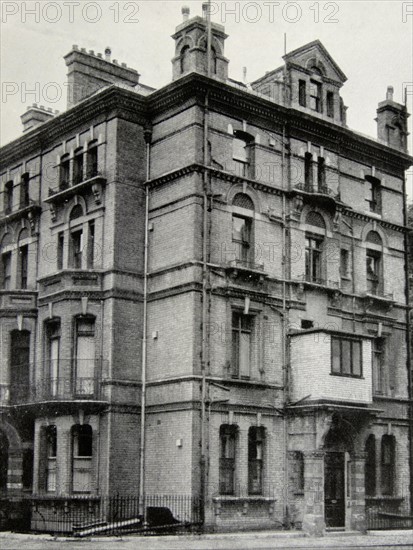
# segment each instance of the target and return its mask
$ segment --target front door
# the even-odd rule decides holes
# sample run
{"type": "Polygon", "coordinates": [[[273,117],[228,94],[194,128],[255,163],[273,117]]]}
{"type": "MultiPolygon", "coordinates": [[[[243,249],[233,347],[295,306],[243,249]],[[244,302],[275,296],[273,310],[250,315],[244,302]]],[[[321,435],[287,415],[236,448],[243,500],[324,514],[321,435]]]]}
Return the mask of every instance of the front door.
{"type": "Polygon", "coordinates": [[[325,505],[325,520],[327,528],[340,528],[345,527],[345,453],[341,452],[326,452],[325,457],[324,485],[325,505]]]}

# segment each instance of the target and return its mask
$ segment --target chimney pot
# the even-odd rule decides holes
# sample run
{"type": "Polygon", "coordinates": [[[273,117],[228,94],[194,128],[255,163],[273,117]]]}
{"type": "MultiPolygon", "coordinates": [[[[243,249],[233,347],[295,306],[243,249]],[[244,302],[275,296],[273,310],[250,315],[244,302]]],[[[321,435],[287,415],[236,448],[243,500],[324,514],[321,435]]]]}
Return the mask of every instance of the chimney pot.
{"type": "Polygon", "coordinates": [[[188,20],[190,13],[190,8],[187,6],[183,6],[181,10],[184,22],[188,20]]]}
{"type": "Polygon", "coordinates": [[[393,98],[394,90],[393,86],[388,86],[387,89],[386,99],[392,101],[393,101],[393,98]]]}

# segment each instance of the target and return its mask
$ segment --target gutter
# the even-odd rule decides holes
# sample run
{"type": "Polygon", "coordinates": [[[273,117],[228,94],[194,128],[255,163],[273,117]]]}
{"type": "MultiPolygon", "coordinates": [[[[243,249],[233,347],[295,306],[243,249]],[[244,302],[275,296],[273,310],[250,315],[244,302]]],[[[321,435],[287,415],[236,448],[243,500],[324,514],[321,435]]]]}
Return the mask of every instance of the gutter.
{"type": "Polygon", "coordinates": [[[147,183],[150,178],[151,143],[152,131],[147,128],[144,133],[146,145],[146,174],[145,197],[145,211],[144,264],[144,268],[143,309],[142,347],[141,388],[141,416],[140,439],[140,464],[139,487],[139,505],[141,514],[143,517],[143,524],[146,525],[145,487],[145,452],[146,448],[145,444],[146,426],[146,381],[147,359],[147,313],[148,291],[148,269],[149,215],[149,189],[147,183]]]}

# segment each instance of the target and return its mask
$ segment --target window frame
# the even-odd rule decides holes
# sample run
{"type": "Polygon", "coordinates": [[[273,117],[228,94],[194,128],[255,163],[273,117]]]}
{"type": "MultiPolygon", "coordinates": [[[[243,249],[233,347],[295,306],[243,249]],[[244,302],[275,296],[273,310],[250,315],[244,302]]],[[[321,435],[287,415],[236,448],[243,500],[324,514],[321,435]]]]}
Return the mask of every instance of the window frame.
{"type": "Polygon", "coordinates": [[[324,236],[306,231],[305,236],[305,281],[316,284],[323,284],[323,254],[324,236]],[[312,243],[316,243],[317,246],[308,246],[312,243]],[[316,272],[316,276],[314,276],[314,267],[316,272]]]}
{"type": "Polygon", "coordinates": [[[309,95],[309,100],[310,98],[309,105],[310,109],[315,112],[322,113],[322,83],[316,80],[312,79],[310,80],[309,95]],[[314,89],[316,90],[316,94],[312,94],[314,89]],[[314,101],[314,107],[312,106],[314,101]]]}
{"type": "Polygon", "coordinates": [[[14,189],[14,180],[10,180],[5,183],[4,190],[4,211],[6,215],[11,213],[13,211],[14,189]]]}
{"type": "Polygon", "coordinates": [[[98,149],[99,145],[98,140],[93,140],[88,143],[86,155],[86,179],[88,180],[93,178],[99,175],[99,153],[98,149]]]}
{"type": "Polygon", "coordinates": [[[363,379],[363,343],[362,339],[338,336],[331,336],[331,375],[336,376],[363,379]],[[358,343],[359,349],[359,373],[354,373],[354,345],[358,343]],[[339,354],[338,354],[340,365],[340,371],[334,370],[335,359],[334,347],[334,343],[339,343],[339,354]],[[343,349],[343,345],[349,342],[350,350],[348,356],[343,349]],[[346,368],[346,365],[343,360],[347,357],[350,359],[349,365],[349,369],[346,368]]]}
{"type": "Polygon", "coordinates": [[[326,94],[326,113],[329,118],[333,118],[334,120],[335,112],[334,104],[335,94],[330,89],[326,94]]]}
{"type": "MultiPolygon", "coordinates": [[[[71,429],[71,488],[73,494],[90,494],[93,490],[93,478],[92,474],[94,453],[94,435],[92,426],[89,424],[74,424],[71,429]],[[80,454],[79,449],[81,432],[87,430],[88,433],[83,434],[84,439],[87,439],[87,446],[90,447],[90,454],[80,454]],[[86,476],[87,481],[85,486],[82,489],[78,484],[77,475],[86,476]]],[[[85,480],[82,476],[81,480],[85,480]]]]}
{"type": "Polygon", "coordinates": [[[298,101],[299,105],[305,108],[307,107],[307,81],[303,79],[299,79],[298,84],[298,101]]]}
{"type": "Polygon", "coordinates": [[[45,451],[46,455],[46,470],[45,487],[46,493],[56,493],[57,489],[57,454],[58,448],[57,433],[57,429],[56,425],[50,425],[45,427],[45,443],[46,447],[45,451]]]}
{"type": "Polygon", "coordinates": [[[396,440],[394,435],[383,434],[381,441],[381,452],[380,456],[381,476],[381,494],[387,496],[394,496],[396,475],[395,473],[396,467],[396,440]],[[388,452],[389,461],[386,461],[386,453],[388,452]],[[388,441],[389,448],[385,449],[388,441]]]}
{"type": "Polygon", "coordinates": [[[224,424],[220,426],[219,437],[219,495],[234,496],[236,493],[236,469],[238,434],[238,429],[236,425],[224,424]]]}
{"type": "Polygon", "coordinates": [[[30,178],[30,174],[26,172],[26,173],[22,174],[20,184],[20,208],[24,208],[29,206],[30,204],[29,186],[30,178]]]}
{"type": "Polygon", "coordinates": [[[365,464],[365,492],[366,496],[375,496],[377,489],[377,470],[376,457],[377,453],[376,446],[376,439],[374,434],[370,434],[367,439],[365,443],[365,451],[366,455],[365,464]]]}
{"type": "Polygon", "coordinates": [[[382,252],[374,248],[366,247],[366,285],[368,293],[374,295],[380,295],[382,291],[382,259],[383,255],[382,252]],[[374,269],[369,271],[369,259],[371,259],[374,265],[374,269]]]}
{"type": "Polygon", "coordinates": [[[2,281],[1,288],[4,290],[11,290],[12,274],[12,251],[6,251],[1,254],[1,269],[2,281]]]}
{"type": "Polygon", "coordinates": [[[46,358],[46,383],[43,388],[50,397],[57,397],[61,388],[60,378],[61,358],[61,324],[60,319],[56,318],[45,322],[45,332],[46,340],[45,344],[46,358]],[[53,356],[56,351],[56,357],[53,356]]]}
{"type": "Polygon", "coordinates": [[[386,394],[385,357],[385,338],[380,337],[372,339],[372,360],[373,382],[373,390],[375,395],[384,395],[386,394]]]}
{"type": "Polygon", "coordinates": [[[248,431],[248,495],[263,495],[264,487],[264,470],[265,462],[264,458],[265,454],[265,428],[261,426],[251,426],[248,431]],[[253,455],[260,455],[260,458],[258,457],[253,458],[253,455]],[[254,479],[255,476],[258,479],[254,479]]]}
{"type": "Polygon", "coordinates": [[[70,153],[65,153],[67,154],[62,155],[60,159],[59,168],[59,190],[63,190],[67,189],[70,185],[70,168],[71,164],[70,153]]]}
{"type": "Polygon", "coordinates": [[[249,380],[251,376],[253,353],[255,315],[245,314],[240,310],[235,309],[231,311],[231,378],[238,379],[249,380]],[[249,355],[247,363],[247,368],[242,369],[242,365],[240,359],[242,348],[241,339],[247,337],[244,335],[248,335],[249,355]],[[235,326],[234,319],[238,317],[238,322],[235,326]],[[243,317],[247,325],[248,326],[243,326],[243,317]]]}
{"type": "Polygon", "coordinates": [[[74,317],[74,340],[73,375],[73,385],[76,396],[91,396],[95,395],[96,365],[96,318],[92,315],[83,315],[74,317]],[[93,357],[83,359],[79,359],[79,341],[83,338],[88,338],[93,337],[93,357]],[[84,377],[86,376],[79,377],[78,374],[83,371],[83,367],[79,363],[80,360],[91,361],[92,363],[93,376],[84,377]],[[88,330],[80,329],[82,323],[87,323],[92,327],[88,330]]]}
{"type": "Polygon", "coordinates": [[[379,179],[375,177],[371,176],[365,176],[365,183],[366,193],[365,200],[368,205],[368,211],[372,213],[380,215],[382,211],[382,202],[381,183],[379,179]]]}
{"type": "Polygon", "coordinates": [[[28,269],[29,265],[28,261],[29,255],[29,248],[27,244],[19,246],[18,250],[18,254],[19,286],[20,289],[25,290],[28,288],[28,269]]]}
{"type": "Polygon", "coordinates": [[[73,162],[73,185],[77,185],[84,181],[84,147],[79,147],[74,151],[73,162]]]}

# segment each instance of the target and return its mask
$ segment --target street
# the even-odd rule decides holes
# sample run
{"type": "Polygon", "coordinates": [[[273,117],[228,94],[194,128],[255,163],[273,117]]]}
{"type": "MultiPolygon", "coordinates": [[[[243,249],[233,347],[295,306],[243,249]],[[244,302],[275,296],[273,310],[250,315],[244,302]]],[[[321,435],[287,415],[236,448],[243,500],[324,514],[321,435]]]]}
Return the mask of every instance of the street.
{"type": "Polygon", "coordinates": [[[397,548],[413,549],[413,531],[409,531],[398,531],[372,532],[367,535],[351,534],[336,534],[318,538],[305,537],[302,533],[268,532],[258,532],[181,536],[132,537],[134,536],[85,539],[77,539],[60,537],[56,538],[46,535],[24,535],[12,533],[0,533],[0,550],[228,550],[319,549],[347,549],[378,548],[382,550],[397,548]]]}

